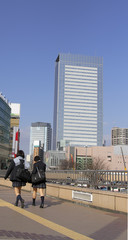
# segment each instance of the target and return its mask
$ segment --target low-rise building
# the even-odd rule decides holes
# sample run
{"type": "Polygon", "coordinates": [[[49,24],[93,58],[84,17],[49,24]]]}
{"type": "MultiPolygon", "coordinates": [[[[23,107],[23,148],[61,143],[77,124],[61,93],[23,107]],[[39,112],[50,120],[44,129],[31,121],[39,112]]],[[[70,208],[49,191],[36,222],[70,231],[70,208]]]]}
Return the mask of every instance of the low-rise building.
{"type": "Polygon", "coordinates": [[[59,169],[59,167],[61,163],[62,160],[65,160],[65,152],[63,151],[59,151],[49,150],[51,151],[47,151],[44,155],[44,159],[46,160],[44,160],[46,164],[48,170],[49,169],[59,169]]]}
{"type": "MultiPolygon", "coordinates": [[[[87,146],[83,147],[75,147],[67,146],[65,152],[65,156],[67,160],[68,160],[72,159],[74,166],[75,169],[84,169],[88,169],[85,167],[88,167],[92,162],[96,163],[97,162],[102,163],[104,170],[123,170],[128,169],[128,146],[126,145],[119,145],[117,146],[97,146],[91,147],[87,146]]],[[[97,165],[99,164],[96,165],[99,167],[101,167],[97,165]]]]}
{"type": "Polygon", "coordinates": [[[96,170],[128,170],[128,146],[126,145],[119,145],[117,146],[97,146],[91,147],[87,146],[83,147],[75,146],[76,147],[71,146],[67,146],[65,147],[65,151],[47,151],[44,156],[44,161],[46,162],[47,168],[48,169],[61,169],[62,165],[60,164],[65,164],[67,160],[69,163],[67,166],[68,169],[81,170],[93,169],[96,170]]]}

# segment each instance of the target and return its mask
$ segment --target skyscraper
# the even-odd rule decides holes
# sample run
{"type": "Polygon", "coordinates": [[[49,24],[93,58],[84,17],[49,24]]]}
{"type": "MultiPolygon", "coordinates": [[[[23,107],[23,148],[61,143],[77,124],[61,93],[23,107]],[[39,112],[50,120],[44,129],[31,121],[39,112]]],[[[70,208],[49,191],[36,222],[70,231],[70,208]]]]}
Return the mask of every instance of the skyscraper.
{"type": "Polygon", "coordinates": [[[17,152],[19,148],[20,136],[19,124],[20,118],[20,104],[18,103],[10,103],[11,111],[10,129],[10,158],[12,158],[16,157],[17,152]]]}
{"type": "Polygon", "coordinates": [[[36,122],[31,124],[30,133],[30,153],[28,153],[32,156],[33,156],[34,146],[34,141],[39,141],[41,142],[41,146],[45,152],[49,150],[51,150],[51,124],[49,123],[40,122],[36,122]]]}
{"type": "Polygon", "coordinates": [[[10,121],[11,109],[8,101],[2,93],[0,93],[0,169],[1,169],[5,168],[9,158],[9,151],[10,133],[10,121]]]}
{"type": "Polygon", "coordinates": [[[93,57],[77,55],[67,54],[59,54],[56,60],[55,65],[55,78],[54,101],[54,107],[53,130],[53,149],[57,149],[57,143],[62,141],[71,145],[90,146],[98,146],[102,145],[103,135],[103,61],[102,57],[93,57]]]}

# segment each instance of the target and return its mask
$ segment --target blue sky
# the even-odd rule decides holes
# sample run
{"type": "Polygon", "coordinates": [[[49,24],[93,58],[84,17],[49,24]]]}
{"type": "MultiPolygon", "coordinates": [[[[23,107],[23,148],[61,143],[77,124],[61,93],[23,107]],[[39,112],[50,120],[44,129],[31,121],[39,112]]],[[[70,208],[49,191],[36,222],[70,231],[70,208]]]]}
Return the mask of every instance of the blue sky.
{"type": "Polygon", "coordinates": [[[55,61],[58,53],[68,53],[92,56],[103,56],[103,87],[104,137],[107,141],[108,146],[110,144],[111,128],[115,126],[124,128],[128,128],[128,113],[127,109],[128,81],[128,16],[128,0],[48,0],[0,0],[0,90],[11,103],[21,103],[21,117],[20,121],[21,137],[20,147],[28,154],[29,148],[29,136],[31,123],[38,121],[53,123],[53,114],[55,61]]]}

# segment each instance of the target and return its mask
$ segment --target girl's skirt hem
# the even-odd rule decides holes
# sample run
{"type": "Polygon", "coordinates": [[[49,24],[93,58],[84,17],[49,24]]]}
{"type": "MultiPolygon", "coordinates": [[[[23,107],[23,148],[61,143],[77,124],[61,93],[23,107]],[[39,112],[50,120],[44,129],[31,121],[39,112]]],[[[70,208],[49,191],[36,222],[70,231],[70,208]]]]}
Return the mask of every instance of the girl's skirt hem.
{"type": "Polygon", "coordinates": [[[42,183],[38,184],[32,184],[32,187],[35,188],[41,188],[45,189],[46,187],[46,183],[42,183]]]}
{"type": "Polygon", "coordinates": [[[13,181],[12,183],[12,187],[19,187],[26,186],[26,183],[24,182],[13,181]]]}

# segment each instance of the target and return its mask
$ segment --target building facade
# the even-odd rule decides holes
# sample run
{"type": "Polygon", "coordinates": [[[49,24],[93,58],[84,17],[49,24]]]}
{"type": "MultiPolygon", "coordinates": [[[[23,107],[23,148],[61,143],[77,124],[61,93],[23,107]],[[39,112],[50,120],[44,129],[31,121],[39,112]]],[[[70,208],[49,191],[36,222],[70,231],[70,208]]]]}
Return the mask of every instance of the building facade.
{"type": "Polygon", "coordinates": [[[11,109],[8,102],[2,94],[0,92],[0,169],[5,168],[6,166],[6,164],[9,158],[9,148],[10,132],[10,121],[11,113],[11,109]]]}
{"type": "Polygon", "coordinates": [[[111,139],[112,145],[128,145],[128,128],[122,128],[114,127],[113,129],[112,127],[111,135],[111,139]]]}
{"type": "Polygon", "coordinates": [[[41,147],[41,141],[34,141],[34,147],[33,158],[34,160],[34,157],[38,155],[39,156],[41,161],[45,160],[44,159],[44,156],[43,147],[41,147]]]}
{"type": "Polygon", "coordinates": [[[56,150],[58,142],[65,142],[65,145],[69,144],[72,146],[78,145],[81,146],[101,146],[103,143],[103,61],[102,57],[91,57],[78,55],[66,54],[59,54],[56,60],[55,65],[55,78],[54,101],[54,106],[53,129],[53,149],[56,150]]]}
{"type": "Polygon", "coordinates": [[[44,158],[46,165],[47,169],[56,170],[54,169],[59,169],[60,165],[62,160],[65,160],[65,152],[63,151],[58,151],[50,150],[52,151],[47,151],[44,156],[44,158]]]}
{"type": "Polygon", "coordinates": [[[10,158],[12,158],[16,157],[17,151],[18,153],[20,138],[19,122],[20,120],[20,104],[18,103],[10,103],[11,111],[10,129],[10,158]]]}
{"type": "Polygon", "coordinates": [[[97,171],[99,167],[99,169],[102,169],[102,166],[104,170],[119,170],[119,171],[123,170],[128,170],[128,145],[119,145],[117,146],[103,146],[83,147],[75,147],[67,146],[65,151],[65,155],[67,160],[70,160],[72,155],[72,157],[75,170],[76,169],[86,170],[89,165],[94,162],[94,164],[99,162],[99,164],[97,164],[97,171]]]}
{"type": "Polygon", "coordinates": [[[51,150],[51,136],[52,132],[51,125],[50,123],[38,122],[34,122],[36,123],[32,123],[30,129],[30,148],[29,153],[32,157],[33,156],[34,148],[34,141],[40,141],[41,143],[40,147],[43,148],[44,152],[49,151],[47,150],[51,150]]]}

